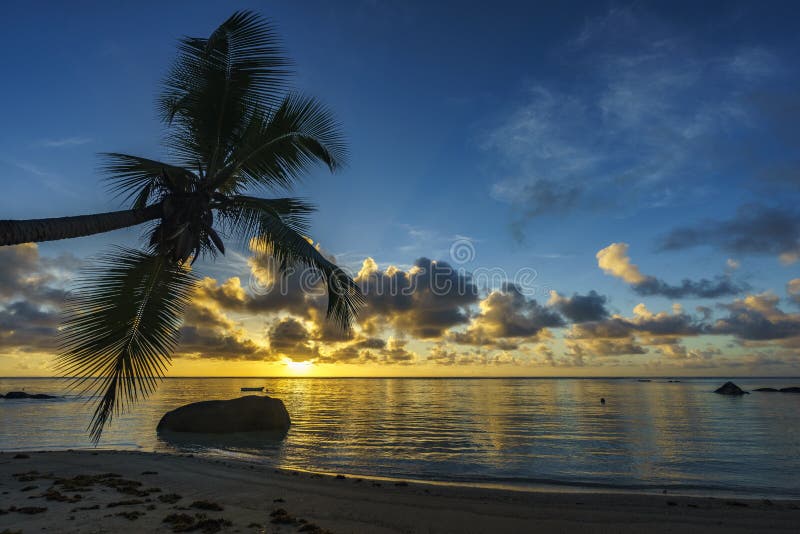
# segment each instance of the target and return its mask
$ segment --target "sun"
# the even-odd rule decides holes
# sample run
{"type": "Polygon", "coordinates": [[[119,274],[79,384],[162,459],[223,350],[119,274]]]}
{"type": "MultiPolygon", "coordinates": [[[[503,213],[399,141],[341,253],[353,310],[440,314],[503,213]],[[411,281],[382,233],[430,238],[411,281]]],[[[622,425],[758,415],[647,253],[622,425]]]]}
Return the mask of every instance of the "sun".
{"type": "Polygon", "coordinates": [[[311,361],[294,361],[286,357],[283,362],[293,374],[304,374],[308,372],[313,365],[311,361]]]}

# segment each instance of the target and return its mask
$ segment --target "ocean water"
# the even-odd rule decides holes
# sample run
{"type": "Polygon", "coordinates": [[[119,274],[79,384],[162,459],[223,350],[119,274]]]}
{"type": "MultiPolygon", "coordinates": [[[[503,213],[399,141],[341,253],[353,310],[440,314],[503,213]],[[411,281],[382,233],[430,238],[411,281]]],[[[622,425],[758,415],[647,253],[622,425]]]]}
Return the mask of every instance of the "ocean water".
{"type": "MultiPolygon", "coordinates": [[[[165,380],[155,395],[111,423],[98,446],[103,448],[192,452],[201,455],[242,457],[280,467],[332,473],[532,488],[583,488],[800,498],[800,394],[756,393],[742,397],[728,397],[711,393],[724,379],[683,379],[675,384],[661,378],[642,383],[634,379],[444,379],[176,378],[165,380]],[[238,397],[242,386],[265,386],[267,394],[283,399],[292,418],[292,428],[282,440],[242,435],[223,440],[193,437],[176,442],[159,436],[154,429],[164,412],[193,401],[238,397]]],[[[0,450],[91,448],[85,429],[92,409],[85,399],[70,396],[64,382],[56,379],[0,379],[0,392],[15,390],[66,395],[63,399],[44,401],[0,399],[0,450]]],[[[800,379],[750,379],[736,379],[743,388],[800,386],[800,379]]]]}

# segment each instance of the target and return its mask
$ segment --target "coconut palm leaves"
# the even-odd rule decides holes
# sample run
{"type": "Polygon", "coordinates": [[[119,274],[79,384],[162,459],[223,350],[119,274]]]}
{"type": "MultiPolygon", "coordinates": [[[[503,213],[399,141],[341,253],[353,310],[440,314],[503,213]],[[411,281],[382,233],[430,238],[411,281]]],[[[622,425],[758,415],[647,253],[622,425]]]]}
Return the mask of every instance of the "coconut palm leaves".
{"type": "MultiPolygon", "coordinates": [[[[317,272],[328,288],[328,316],[344,328],[351,326],[363,297],[351,278],[321,253],[306,236],[313,206],[297,198],[266,199],[250,195],[251,191],[288,190],[315,163],[336,171],[345,164],[346,150],[340,127],[328,109],[312,97],[285,93],[289,62],[283,55],[271,26],[251,12],[237,12],[207,38],[185,38],[180,42],[178,59],[164,82],[164,89],[158,101],[159,112],[168,128],[166,143],[171,152],[170,163],[122,153],[103,154],[109,189],[128,204],[139,222],[153,220],[146,233],[147,251],[121,249],[105,256],[83,276],[67,306],[58,365],[63,374],[80,377],[74,383],[95,393],[99,399],[89,430],[95,443],[112,417],[152,392],[165,371],[178,341],[181,318],[195,281],[188,267],[199,258],[225,254],[225,236],[274,256],[283,268],[299,265],[317,272]]],[[[37,240],[47,240],[47,232],[39,232],[37,240]]],[[[0,221],[11,225],[25,221],[0,221]]]]}
{"type": "Polygon", "coordinates": [[[72,384],[98,395],[99,399],[89,430],[94,441],[98,440],[106,423],[136,400],[151,393],[170,364],[170,356],[176,345],[184,309],[197,280],[186,268],[158,255],[122,248],[100,258],[93,266],[85,271],[72,296],[67,300],[61,334],[61,350],[58,360],[58,369],[67,375],[78,376],[72,384]]]}

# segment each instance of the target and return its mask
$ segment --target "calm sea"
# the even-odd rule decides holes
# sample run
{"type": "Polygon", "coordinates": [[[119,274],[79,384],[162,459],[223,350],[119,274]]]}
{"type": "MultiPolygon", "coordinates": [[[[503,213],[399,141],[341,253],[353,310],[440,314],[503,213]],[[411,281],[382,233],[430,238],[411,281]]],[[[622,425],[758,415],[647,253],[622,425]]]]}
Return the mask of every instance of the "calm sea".
{"type": "MultiPolygon", "coordinates": [[[[741,494],[739,495],[800,498],[800,394],[758,393],[736,399],[711,393],[724,379],[683,379],[675,384],[659,378],[646,383],[630,379],[228,379],[175,378],[165,380],[157,394],[111,424],[99,446],[105,448],[175,451],[242,457],[281,467],[335,473],[536,488],[550,487],[741,494]],[[164,412],[193,401],[237,397],[242,386],[264,386],[269,395],[283,399],[293,420],[290,432],[279,442],[240,436],[221,442],[191,439],[180,443],[162,440],[154,430],[164,412]]],[[[54,401],[13,401],[0,399],[0,450],[90,448],[85,430],[91,410],[84,399],[68,396],[54,401]]],[[[65,383],[55,379],[0,379],[0,390],[66,394],[65,383]]],[[[800,379],[736,379],[743,388],[797,386],[800,379]]]]}

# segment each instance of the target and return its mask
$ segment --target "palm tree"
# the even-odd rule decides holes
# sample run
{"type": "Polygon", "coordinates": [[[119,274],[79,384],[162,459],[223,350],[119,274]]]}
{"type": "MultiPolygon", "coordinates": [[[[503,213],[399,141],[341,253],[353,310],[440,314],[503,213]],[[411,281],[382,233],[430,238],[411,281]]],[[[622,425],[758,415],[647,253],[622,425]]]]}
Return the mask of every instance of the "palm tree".
{"type": "Polygon", "coordinates": [[[146,234],[147,250],[120,248],[101,257],[99,263],[84,273],[66,304],[56,368],[67,376],[78,377],[73,384],[99,397],[89,428],[90,436],[97,443],[106,423],[133,403],[153,392],[168,366],[177,343],[183,313],[197,280],[189,267],[200,257],[226,252],[222,236],[252,244],[272,255],[283,268],[298,264],[317,271],[328,287],[328,316],[346,329],[351,325],[363,297],[351,277],[323,256],[307,238],[307,218],[314,206],[295,198],[260,198],[246,194],[253,190],[288,190],[311,165],[321,162],[334,172],[345,163],[346,149],[340,129],[330,112],[314,98],[286,92],[289,62],[283,55],[271,26],[254,12],[236,12],[207,38],[182,38],[177,60],[165,80],[157,109],[168,128],[166,140],[172,163],[119,153],[103,154],[111,188],[130,204],[130,209],[100,214],[49,219],[0,221],[0,246],[78,237],[151,222],[146,234]]]}

